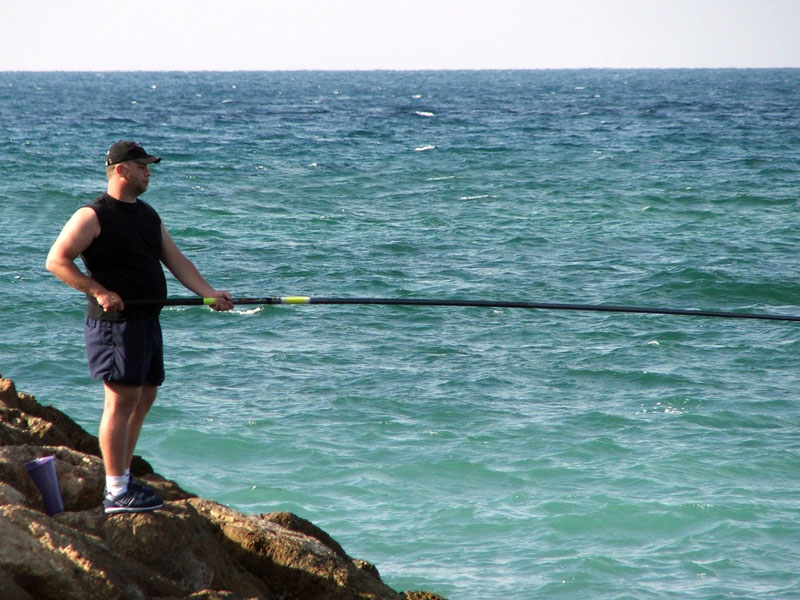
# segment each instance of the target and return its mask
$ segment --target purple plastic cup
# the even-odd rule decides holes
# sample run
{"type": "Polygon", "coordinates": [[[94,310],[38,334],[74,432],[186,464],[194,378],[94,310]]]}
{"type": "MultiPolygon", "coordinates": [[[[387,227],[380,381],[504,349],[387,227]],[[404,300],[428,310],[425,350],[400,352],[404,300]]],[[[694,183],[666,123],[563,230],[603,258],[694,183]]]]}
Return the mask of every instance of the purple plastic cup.
{"type": "Polygon", "coordinates": [[[26,469],[41,493],[44,502],[45,512],[50,516],[60,513],[64,511],[64,507],[54,461],[55,456],[46,456],[34,460],[25,464],[26,469]]]}

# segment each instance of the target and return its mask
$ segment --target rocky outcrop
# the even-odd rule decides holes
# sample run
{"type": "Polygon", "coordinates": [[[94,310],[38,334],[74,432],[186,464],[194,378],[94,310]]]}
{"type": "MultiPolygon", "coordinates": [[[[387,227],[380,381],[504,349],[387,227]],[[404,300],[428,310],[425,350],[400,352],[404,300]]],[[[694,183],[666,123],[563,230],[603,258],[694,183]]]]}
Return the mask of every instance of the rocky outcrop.
{"type": "Polygon", "coordinates": [[[106,516],[100,505],[105,479],[97,440],[56,408],[41,405],[33,396],[17,392],[12,380],[0,378],[0,598],[7,600],[134,600],[148,599],[235,600],[240,599],[297,600],[444,600],[428,592],[396,592],[384,584],[373,564],[351,558],[334,539],[308,521],[290,513],[247,515],[185,492],[178,485],[154,473],[149,463],[137,457],[131,469],[135,475],[152,487],[166,500],[163,508],[149,513],[106,516]],[[44,455],[54,455],[65,511],[52,517],[45,514],[40,493],[23,466],[28,462],[44,455]]]}

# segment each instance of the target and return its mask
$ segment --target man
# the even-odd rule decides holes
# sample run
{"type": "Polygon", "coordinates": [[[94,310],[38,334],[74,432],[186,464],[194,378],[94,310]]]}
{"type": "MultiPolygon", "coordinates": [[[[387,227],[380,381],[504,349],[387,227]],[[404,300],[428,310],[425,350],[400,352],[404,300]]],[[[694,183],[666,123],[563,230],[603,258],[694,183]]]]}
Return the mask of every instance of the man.
{"type": "Polygon", "coordinates": [[[110,147],[106,160],[108,191],[77,211],[66,224],[48,254],[46,268],[70,286],[85,293],[88,298],[85,333],[89,369],[93,378],[104,382],[105,401],[99,432],[99,439],[106,475],[105,513],[151,511],[164,505],[152,490],[130,477],[130,464],[143,422],[155,400],[158,387],[164,380],[162,339],[158,316],[161,306],[124,306],[127,300],[151,298],[159,300],[167,296],[162,262],[185,287],[200,296],[216,298],[215,310],[225,311],[234,308],[230,293],[213,288],[206,282],[192,262],[181,253],[154,209],[138,198],[148,187],[150,176],[149,165],[160,162],[160,158],[148,154],[137,142],[119,141],[110,147]],[[74,262],[80,255],[89,274],[84,274],[74,262]]]}

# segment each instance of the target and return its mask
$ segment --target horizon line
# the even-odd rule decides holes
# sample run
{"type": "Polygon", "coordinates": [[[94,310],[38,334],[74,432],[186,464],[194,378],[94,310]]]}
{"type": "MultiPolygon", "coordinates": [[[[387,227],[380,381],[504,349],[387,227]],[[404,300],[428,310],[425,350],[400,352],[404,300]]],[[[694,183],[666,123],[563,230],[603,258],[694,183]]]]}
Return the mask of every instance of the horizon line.
{"type": "Polygon", "coordinates": [[[598,66],[586,67],[454,67],[432,68],[261,68],[205,68],[131,69],[102,69],[82,68],[68,69],[58,68],[34,69],[22,68],[0,69],[0,73],[154,73],[188,73],[195,72],[216,73],[257,72],[268,73],[326,72],[453,72],[472,71],[476,72],[507,71],[592,71],[608,70],[629,71],[647,71],[692,70],[696,71],[723,70],[800,70],[799,66],[698,66],[654,67],[642,66],[632,67],[598,66]]]}

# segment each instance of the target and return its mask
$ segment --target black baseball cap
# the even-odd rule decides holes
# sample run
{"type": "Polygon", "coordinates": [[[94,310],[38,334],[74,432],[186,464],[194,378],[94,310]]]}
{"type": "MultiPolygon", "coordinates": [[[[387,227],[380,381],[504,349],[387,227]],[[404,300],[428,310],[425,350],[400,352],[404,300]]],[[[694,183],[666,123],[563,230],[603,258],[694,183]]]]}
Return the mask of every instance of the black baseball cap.
{"type": "Polygon", "coordinates": [[[141,164],[151,164],[160,162],[162,158],[154,156],[148,154],[139,143],[132,141],[124,141],[120,140],[113,144],[109,149],[106,160],[106,166],[109,166],[128,161],[135,161],[141,164]]]}

